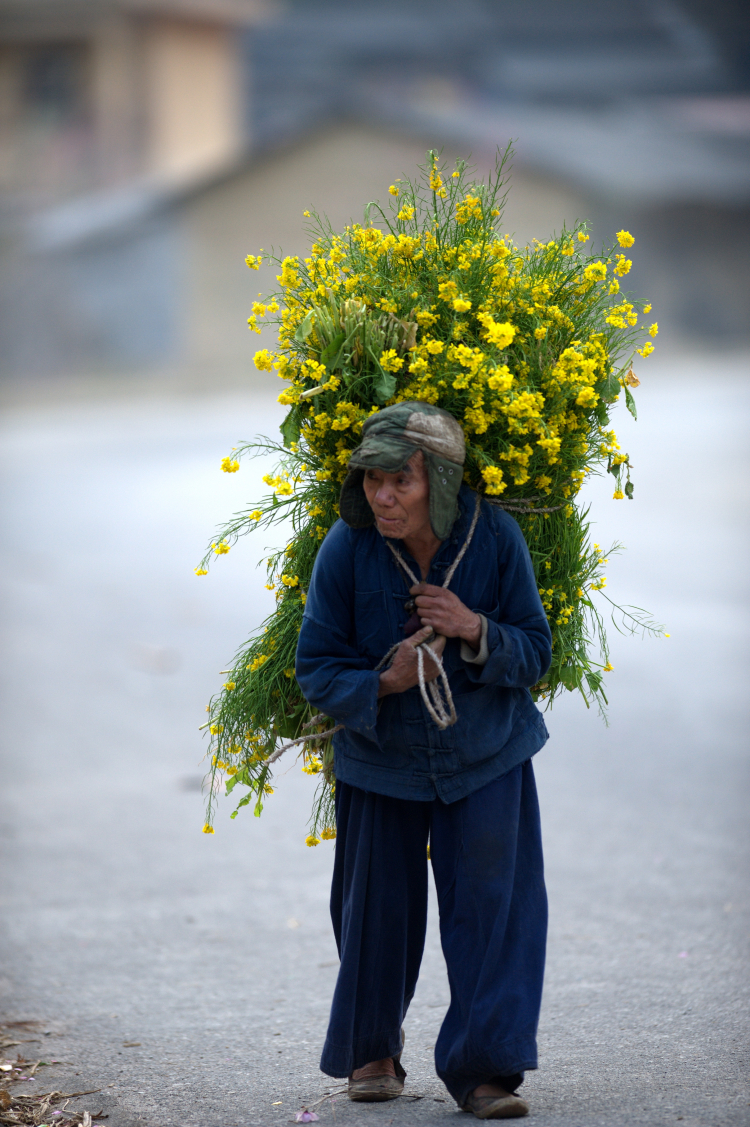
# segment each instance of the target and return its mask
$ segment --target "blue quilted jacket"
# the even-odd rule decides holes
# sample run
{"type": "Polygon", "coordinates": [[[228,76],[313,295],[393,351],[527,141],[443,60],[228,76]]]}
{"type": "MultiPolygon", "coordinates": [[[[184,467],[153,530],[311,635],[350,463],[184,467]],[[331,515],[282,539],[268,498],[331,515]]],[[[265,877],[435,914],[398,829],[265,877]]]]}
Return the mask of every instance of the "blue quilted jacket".
{"type": "MultiPolygon", "coordinates": [[[[334,736],[336,778],[362,789],[404,799],[457,801],[535,754],[548,739],[545,723],[528,690],[547,672],[551,658],[551,634],[537,589],[528,550],[516,520],[484,501],[474,537],[449,586],[465,605],[486,618],[486,650],[480,656],[458,639],[448,639],[443,658],[458,715],[457,723],[441,732],[429,717],[417,687],[378,700],[378,662],[394,643],[403,639],[409,583],[376,528],[351,529],[339,519],[323,541],[314,568],[297,649],[296,677],[308,702],[346,727],[334,736]]],[[[439,586],[465,540],[474,508],[474,493],[463,485],[459,498],[460,516],[432,562],[427,582],[439,586]]],[[[416,575],[420,571],[401,542],[395,542],[416,575]]]]}

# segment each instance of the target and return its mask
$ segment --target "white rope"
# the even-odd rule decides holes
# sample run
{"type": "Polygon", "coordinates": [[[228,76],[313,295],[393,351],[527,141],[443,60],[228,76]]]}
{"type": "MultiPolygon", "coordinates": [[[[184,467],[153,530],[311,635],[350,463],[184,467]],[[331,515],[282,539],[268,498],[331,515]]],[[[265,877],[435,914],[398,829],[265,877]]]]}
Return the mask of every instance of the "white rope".
{"type": "MultiPolygon", "coordinates": [[[[426,640],[416,647],[418,678],[421,696],[431,718],[438,728],[442,730],[456,723],[457,715],[447,675],[440,657],[426,640]],[[426,682],[424,668],[424,658],[425,652],[438,668],[438,678],[426,682]],[[443,697],[438,679],[442,684],[443,697]]],[[[447,589],[472,540],[480,514],[481,498],[477,494],[473,517],[466,539],[463,545],[445,576],[442,586],[447,589]]],[[[394,545],[384,537],[385,542],[392,553],[397,563],[415,586],[420,582],[394,545]]],[[[401,643],[395,643],[376,667],[376,672],[389,663],[401,643]]]]}
{"type": "Polygon", "coordinates": [[[344,728],[344,724],[339,724],[332,728],[322,732],[301,736],[294,740],[285,744],[278,748],[264,761],[264,765],[268,766],[275,762],[282,754],[291,748],[309,741],[320,740],[330,737],[338,731],[344,728]]]}

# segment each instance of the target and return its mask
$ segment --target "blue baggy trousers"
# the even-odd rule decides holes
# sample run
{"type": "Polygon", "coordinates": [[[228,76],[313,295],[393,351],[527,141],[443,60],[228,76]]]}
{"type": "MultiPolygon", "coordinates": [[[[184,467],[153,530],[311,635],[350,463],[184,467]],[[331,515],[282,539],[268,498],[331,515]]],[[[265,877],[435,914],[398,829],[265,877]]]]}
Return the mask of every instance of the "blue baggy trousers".
{"type": "Polygon", "coordinates": [[[524,1070],[537,1068],[536,1038],[544,969],[547,919],[539,809],[531,760],[453,804],[395,799],[338,782],[336,787],[337,835],[330,910],[341,962],[321,1064],[323,1073],[342,1078],[366,1064],[401,1052],[401,1026],[416,986],[424,946],[427,911],[427,849],[428,839],[439,905],[441,940],[450,982],[451,1001],[435,1047],[436,1072],[460,1105],[478,1084],[495,1081],[512,1091],[522,1082],[524,1070]]]}

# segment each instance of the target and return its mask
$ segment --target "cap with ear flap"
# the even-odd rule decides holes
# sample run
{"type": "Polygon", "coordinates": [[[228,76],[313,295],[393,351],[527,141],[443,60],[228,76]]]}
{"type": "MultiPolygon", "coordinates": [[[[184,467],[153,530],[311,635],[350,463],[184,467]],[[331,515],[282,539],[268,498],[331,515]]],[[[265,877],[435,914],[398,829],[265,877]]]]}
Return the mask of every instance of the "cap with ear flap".
{"type": "Polygon", "coordinates": [[[363,487],[364,471],[369,468],[377,468],[390,473],[399,472],[418,449],[423,450],[430,488],[429,505],[430,521],[434,534],[441,540],[447,539],[458,514],[457,499],[462,480],[465,451],[465,438],[461,426],[449,412],[430,404],[418,402],[402,402],[386,408],[368,418],[363,425],[361,445],[353,451],[349,463],[349,472],[343,484],[340,497],[340,514],[345,523],[356,528],[366,527],[374,523],[374,515],[366,498],[363,487]]]}

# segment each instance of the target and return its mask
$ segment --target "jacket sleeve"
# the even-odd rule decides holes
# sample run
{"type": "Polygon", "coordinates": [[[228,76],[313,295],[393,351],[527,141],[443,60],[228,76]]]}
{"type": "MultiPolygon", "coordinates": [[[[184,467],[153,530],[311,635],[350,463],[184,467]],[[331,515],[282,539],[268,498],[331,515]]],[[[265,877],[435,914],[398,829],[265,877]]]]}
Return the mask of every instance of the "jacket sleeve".
{"type": "Polygon", "coordinates": [[[508,688],[529,688],[543,677],[551,663],[551,632],[538,591],[529,551],[520,528],[513,518],[499,510],[492,510],[491,517],[497,548],[497,563],[499,574],[499,603],[497,621],[487,620],[486,646],[487,658],[483,664],[467,655],[464,659],[464,668],[467,676],[474,682],[497,685],[508,688]]]}
{"type": "Polygon", "coordinates": [[[354,582],[351,531],[339,520],[328,533],[321,546],[314,566],[298,643],[295,669],[297,681],[307,701],[323,713],[377,743],[376,728],[378,705],[379,674],[372,669],[367,658],[360,655],[354,645],[354,582]]]}

